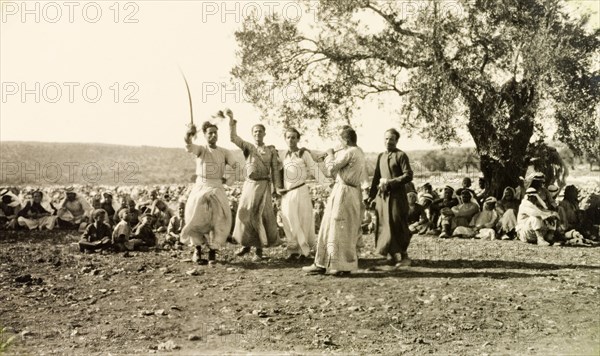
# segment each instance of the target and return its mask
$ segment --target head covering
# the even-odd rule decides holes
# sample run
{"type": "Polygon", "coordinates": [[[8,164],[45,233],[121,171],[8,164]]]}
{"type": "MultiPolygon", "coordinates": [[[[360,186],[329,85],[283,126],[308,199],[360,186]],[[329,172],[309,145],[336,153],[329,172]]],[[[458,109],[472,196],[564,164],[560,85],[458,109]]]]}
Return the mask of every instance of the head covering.
{"type": "Polygon", "coordinates": [[[560,188],[557,186],[553,184],[551,184],[551,185],[547,187],[547,189],[553,198],[556,198],[556,195],[557,197],[560,191],[560,188]]]}
{"type": "Polygon", "coordinates": [[[497,199],[495,197],[491,196],[485,199],[485,203],[496,203],[497,201],[497,199]]]}
{"type": "Polygon", "coordinates": [[[2,196],[6,195],[9,191],[7,188],[3,188],[1,189],[0,190],[0,196],[2,196]]]}
{"type": "Polygon", "coordinates": [[[527,189],[525,193],[529,195],[532,194],[537,194],[537,190],[535,188],[531,187],[527,189]]]}
{"type": "Polygon", "coordinates": [[[529,174],[526,179],[529,180],[545,180],[545,175],[541,172],[533,172],[529,174]]]}
{"type": "Polygon", "coordinates": [[[65,192],[70,193],[74,193],[74,187],[72,186],[67,187],[65,188],[65,192]]]}
{"type": "Polygon", "coordinates": [[[428,193],[424,193],[426,194],[421,195],[421,199],[424,201],[429,200],[429,201],[433,201],[433,197],[432,194],[428,193]]]}
{"type": "Polygon", "coordinates": [[[515,199],[516,193],[515,189],[509,186],[508,186],[504,189],[502,199],[500,200],[504,200],[507,192],[510,191],[512,193],[513,199],[515,199]]]}
{"type": "Polygon", "coordinates": [[[454,192],[454,188],[448,185],[447,184],[444,188],[444,190],[451,190],[449,191],[454,192]]]}

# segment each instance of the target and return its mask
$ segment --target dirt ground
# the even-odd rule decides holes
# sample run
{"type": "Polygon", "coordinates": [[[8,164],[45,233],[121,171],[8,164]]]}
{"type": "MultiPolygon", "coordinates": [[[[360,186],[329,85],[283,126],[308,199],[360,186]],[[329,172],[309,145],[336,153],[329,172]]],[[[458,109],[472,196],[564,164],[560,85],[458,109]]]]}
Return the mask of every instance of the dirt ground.
{"type": "Polygon", "coordinates": [[[231,259],[236,246],[229,245],[218,258],[229,261],[213,267],[191,265],[189,250],[161,250],[123,254],[80,254],[75,243],[79,237],[65,232],[2,232],[0,239],[0,327],[0,345],[15,336],[3,352],[10,354],[145,354],[151,353],[188,354],[451,354],[536,354],[598,355],[600,351],[600,248],[540,247],[513,241],[445,240],[415,235],[410,250],[414,266],[395,270],[372,271],[378,257],[371,254],[373,238],[366,235],[359,271],[347,277],[307,276],[299,268],[310,263],[286,262],[284,246],[267,250],[268,261],[256,263],[249,257],[231,259]]]}

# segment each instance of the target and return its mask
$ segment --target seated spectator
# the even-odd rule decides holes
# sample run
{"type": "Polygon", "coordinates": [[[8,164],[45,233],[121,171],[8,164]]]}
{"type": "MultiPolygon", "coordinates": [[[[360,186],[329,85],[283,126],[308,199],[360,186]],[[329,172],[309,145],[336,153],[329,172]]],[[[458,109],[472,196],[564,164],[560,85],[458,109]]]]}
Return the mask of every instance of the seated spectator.
{"type": "Polygon", "coordinates": [[[558,214],[548,209],[545,202],[538,194],[535,188],[530,187],[526,191],[526,199],[523,200],[519,207],[516,230],[518,236],[521,241],[531,243],[536,243],[541,246],[547,246],[554,242],[554,235],[557,228],[558,214]]]}
{"type": "Polygon", "coordinates": [[[492,197],[488,197],[484,202],[484,207],[482,211],[475,214],[470,222],[468,227],[457,227],[454,231],[452,235],[462,237],[476,237],[482,239],[488,239],[492,240],[496,239],[495,227],[498,221],[499,216],[496,210],[496,198],[492,197]]]}
{"type": "Polygon", "coordinates": [[[426,232],[429,225],[429,220],[424,207],[417,202],[419,196],[414,192],[408,192],[407,195],[409,211],[408,212],[408,218],[409,230],[413,233],[419,234],[423,234],[426,232]]]}
{"type": "Polygon", "coordinates": [[[454,188],[447,186],[444,189],[443,197],[441,199],[435,200],[433,202],[430,209],[431,213],[431,221],[434,227],[441,226],[443,231],[440,237],[449,237],[452,231],[450,229],[450,220],[452,212],[451,208],[458,205],[459,203],[458,199],[454,195],[454,188]],[[442,220],[447,222],[444,224],[442,224],[442,220]],[[442,219],[442,214],[446,218],[442,219]]]}
{"type": "Polygon", "coordinates": [[[185,203],[180,201],[178,209],[178,214],[174,216],[170,219],[165,238],[165,242],[171,244],[175,244],[179,243],[181,230],[185,224],[185,203]]]}
{"type": "Polygon", "coordinates": [[[118,207],[113,201],[113,194],[110,192],[104,192],[103,194],[103,198],[104,198],[101,204],[100,208],[103,209],[107,212],[107,216],[109,219],[109,224],[110,226],[114,226],[114,224],[120,221],[118,219],[114,219],[115,214],[117,213],[118,207]]]}
{"type": "Polygon", "coordinates": [[[501,235],[503,240],[513,240],[516,236],[516,232],[515,230],[517,222],[517,215],[520,202],[515,198],[516,192],[512,187],[506,187],[504,190],[503,195],[500,201],[498,201],[496,209],[498,213],[499,217],[497,228],[498,233],[501,235]]]}
{"type": "Polygon", "coordinates": [[[75,193],[73,186],[66,189],[66,196],[59,205],[59,209],[57,213],[57,220],[59,227],[69,229],[78,229],[83,230],[89,221],[90,220],[90,216],[93,210],[92,206],[82,197],[75,193]]]}
{"type": "Polygon", "coordinates": [[[467,189],[471,190],[472,180],[471,181],[470,177],[464,177],[461,183],[461,189],[467,189]]]}
{"type": "Polygon", "coordinates": [[[363,234],[369,234],[373,233],[376,225],[376,214],[373,209],[368,209],[368,207],[367,207],[364,212],[363,217],[361,224],[362,235],[363,234]]]}
{"type": "Polygon", "coordinates": [[[95,209],[92,214],[93,223],[89,224],[86,228],[79,243],[80,252],[90,251],[94,251],[99,249],[104,250],[109,249],[112,245],[111,241],[112,233],[110,226],[105,223],[104,224],[106,211],[100,209],[95,209]]]}
{"type": "Polygon", "coordinates": [[[558,213],[560,221],[560,229],[563,233],[571,230],[580,228],[581,221],[581,217],[579,208],[579,204],[578,193],[577,188],[573,185],[569,185],[565,187],[565,191],[563,200],[559,203],[558,213]]]}
{"type": "Polygon", "coordinates": [[[27,226],[30,230],[37,229],[41,230],[45,228],[51,230],[54,228],[56,220],[56,216],[53,216],[55,210],[49,200],[43,201],[44,194],[40,190],[33,192],[33,199],[27,202],[25,206],[18,214],[18,224],[21,226],[27,226]]]}
{"type": "Polygon", "coordinates": [[[488,184],[484,177],[480,177],[478,180],[478,184],[479,188],[475,193],[475,198],[481,206],[484,202],[490,195],[489,185],[488,184]]]}
{"type": "Polygon", "coordinates": [[[153,229],[158,232],[165,232],[169,222],[171,218],[174,214],[165,201],[164,201],[157,196],[155,192],[152,192],[155,194],[152,195],[154,198],[151,206],[149,211],[154,217],[153,229]]]}
{"type": "Polygon", "coordinates": [[[135,228],[130,240],[130,243],[135,250],[146,250],[150,247],[156,246],[157,240],[152,228],[153,222],[153,215],[149,213],[145,213],[142,217],[141,223],[135,228]]]}
{"type": "Polygon", "coordinates": [[[91,200],[91,205],[93,209],[101,209],[102,201],[102,197],[100,193],[98,192],[92,192],[91,194],[90,192],[91,200]]]}
{"type": "Polygon", "coordinates": [[[537,191],[537,194],[540,198],[545,204],[548,210],[557,211],[558,205],[550,193],[545,186],[545,174],[538,172],[533,172],[527,177],[530,182],[528,187],[533,188],[537,191]]]}
{"type": "Polygon", "coordinates": [[[547,189],[550,194],[550,197],[555,201],[556,201],[560,192],[560,188],[557,186],[553,184],[550,184],[547,189]]]}
{"type": "Polygon", "coordinates": [[[453,229],[459,226],[469,226],[469,224],[474,215],[479,212],[479,205],[474,201],[472,191],[465,189],[461,193],[461,203],[458,205],[451,208],[453,212],[454,217],[452,223],[452,227],[453,229]]]}
{"type": "Polygon", "coordinates": [[[136,204],[134,200],[129,198],[128,202],[129,206],[129,210],[131,215],[130,225],[133,229],[138,226],[141,222],[141,218],[142,212],[135,208],[136,204]]]}
{"type": "Polygon", "coordinates": [[[114,249],[118,252],[120,252],[133,249],[133,245],[129,243],[131,235],[131,228],[129,222],[131,218],[130,212],[128,208],[118,210],[118,215],[120,220],[117,225],[116,225],[112,234],[112,241],[114,249]]]}
{"type": "Polygon", "coordinates": [[[430,194],[432,198],[432,202],[440,199],[440,197],[437,192],[434,191],[431,184],[429,183],[425,183],[419,188],[419,192],[418,192],[420,200],[424,194],[430,194]]]}
{"type": "Polygon", "coordinates": [[[20,199],[12,192],[5,188],[0,191],[0,229],[15,229],[18,225],[18,213],[21,209],[22,205],[20,199]]]}

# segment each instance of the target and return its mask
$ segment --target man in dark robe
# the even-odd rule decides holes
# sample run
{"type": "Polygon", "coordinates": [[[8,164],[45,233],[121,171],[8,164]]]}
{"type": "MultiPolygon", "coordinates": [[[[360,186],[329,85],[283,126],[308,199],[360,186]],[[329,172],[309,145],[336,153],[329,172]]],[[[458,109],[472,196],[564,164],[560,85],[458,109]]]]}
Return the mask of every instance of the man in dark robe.
{"type": "Polygon", "coordinates": [[[400,136],[398,130],[390,129],[385,132],[384,138],[387,151],[382,153],[378,157],[368,199],[369,206],[374,200],[379,219],[375,230],[376,242],[376,252],[388,258],[389,262],[398,266],[407,266],[411,264],[407,251],[412,235],[409,229],[408,218],[409,209],[406,188],[406,183],[412,182],[413,174],[408,157],[404,152],[396,148],[400,136]]]}

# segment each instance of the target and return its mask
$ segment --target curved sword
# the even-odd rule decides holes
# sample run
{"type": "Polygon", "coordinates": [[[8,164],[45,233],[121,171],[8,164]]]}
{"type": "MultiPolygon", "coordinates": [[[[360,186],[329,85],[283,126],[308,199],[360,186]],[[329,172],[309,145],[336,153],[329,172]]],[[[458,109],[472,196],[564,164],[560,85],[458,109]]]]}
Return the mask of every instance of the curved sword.
{"type": "Polygon", "coordinates": [[[188,98],[190,110],[190,115],[191,123],[190,127],[194,125],[193,114],[192,100],[191,93],[187,80],[181,68],[179,67],[180,72],[184,80],[186,87],[188,95],[188,98]]]}

